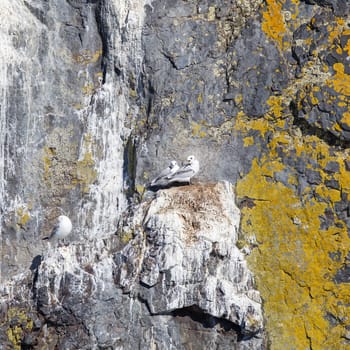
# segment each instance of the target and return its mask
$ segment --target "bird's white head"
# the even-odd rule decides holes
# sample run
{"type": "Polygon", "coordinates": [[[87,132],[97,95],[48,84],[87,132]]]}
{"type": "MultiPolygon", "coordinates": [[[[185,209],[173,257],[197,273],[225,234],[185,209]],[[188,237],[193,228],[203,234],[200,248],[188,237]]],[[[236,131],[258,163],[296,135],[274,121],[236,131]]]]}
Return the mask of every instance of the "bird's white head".
{"type": "Polygon", "coordinates": [[[195,159],[195,156],[194,155],[190,155],[187,159],[187,162],[190,164],[192,164],[195,159]]]}
{"type": "Polygon", "coordinates": [[[174,160],[170,162],[170,168],[172,168],[176,166],[177,164],[178,163],[174,160]]]}
{"type": "Polygon", "coordinates": [[[68,217],[64,215],[60,215],[58,218],[58,221],[61,222],[65,221],[69,218],[68,217]]]}
{"type": "Polygon", "coordinates": [[[69,217],[68,217],[64,215],[60,215],[58,218],[58,220],[59,226],[68,232],[69,230],[69,233],[72,229],[72,223],[69,217]]]}

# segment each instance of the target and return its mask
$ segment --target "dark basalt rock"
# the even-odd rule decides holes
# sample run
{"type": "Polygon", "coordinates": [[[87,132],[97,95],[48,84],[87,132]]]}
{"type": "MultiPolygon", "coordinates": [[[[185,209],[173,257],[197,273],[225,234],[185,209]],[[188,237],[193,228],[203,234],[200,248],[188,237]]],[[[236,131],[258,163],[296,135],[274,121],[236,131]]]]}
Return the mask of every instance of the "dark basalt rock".
{"type": "Polygon", "coordinates": [[[335,15],[340,17],[345,16],[349,13],[349,4],[347,0],[302,0],[304,1],[308,4],[316,4],[323,7],[329,7],[333,10],[335,15]]]}

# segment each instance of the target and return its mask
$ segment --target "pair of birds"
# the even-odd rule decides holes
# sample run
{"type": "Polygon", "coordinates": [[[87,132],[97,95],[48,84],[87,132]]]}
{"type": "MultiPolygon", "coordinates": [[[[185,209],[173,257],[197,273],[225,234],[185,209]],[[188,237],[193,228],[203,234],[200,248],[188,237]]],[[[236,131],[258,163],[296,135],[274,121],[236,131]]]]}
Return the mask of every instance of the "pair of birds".
{"type": "Polygon", "coordinates": [[[168,167],[161,172],[151,183],[151,187],[167,186],[174,183],[190,183],[191,178],[198,173],[199,169],[199,161],[191,154],[187,159],[186,163],[181,167],[180,167],[175,160],[171,161],[168,167]]]}
{"type": "MultiPolygon", "coordinates": [[[[151,187],[161,186],[165,186],[174,183],[190,183],[191,178],[199,171],[199,163],[195,156],[191,155],[187,159],[186,163],[180,168],[175,160],[171,161],[168,167],[161,172],[151,183],[151,187]]],[[[60,215],[56,224],[49,236],[42,239],[51,241],[60,240],[65,238],[71,233],[72,229],[72,223],[68,216],[60,215]]]]}

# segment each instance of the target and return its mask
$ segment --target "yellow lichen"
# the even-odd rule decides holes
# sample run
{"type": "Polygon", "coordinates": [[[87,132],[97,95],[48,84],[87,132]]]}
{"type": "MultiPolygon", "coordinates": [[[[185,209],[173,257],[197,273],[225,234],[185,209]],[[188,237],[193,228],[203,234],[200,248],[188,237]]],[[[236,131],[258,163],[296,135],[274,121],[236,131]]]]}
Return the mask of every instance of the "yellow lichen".
{"type": "Polygon", "coordinates": [[[333,66],[335,73],[328,81],[329,85],[337,92],[347,96],[350,96],[350,75],[345,73],[344,69],[344,65],[341,63],[335,63],[333,66]]]}
{"type": "Polygon", "coordinates": [[[346,51],[349,58],[350,54],[350,39],[348,39],[347,43],[344,48],[344,51],[346,51]]]}
{"type": "Polygon", "coordinates": [[[17,224],[18,228],[23,228],[25,225],[30,219],[30,214],[27,208],[25,207],[19,207],[16,212],[17,220],[17,224]]]}
{"type": "Polygon", "coordinates": [[[83,138],[82,156],[80,158],[76,163],[76,172],[75,177],[73,180],[73,184],[80,184],[82,192],[87,193],[89,192],[89,186],[96,180],[97,176],[97,171],[95,167],[95,160],[92,153],[93,141],[91,134],[85,134],[83,138]]]}
{"type": "Polygon", "coordinates": [[[341,118],[341,122],[345,123],[346,124],[350,127],[350,112],[345,112],[343,115],[342,120],[341,118]]]}
{"type": "Polygon", "coordinates": [[[245,116],[242,112],[239,112],[236,119],[235,126],[234,125],[235,130],[243,131],[246,133],[250,131],[251,130],[257,130],[261,131],[263,137],[268,130],[269,130],[269,126],[268,121],[262,118],[256,119],[250,119],[245,116]]]}
{"type": "Polygon", "coordinates": [[[293,29],[296,29],[297,21],[296,21],[299,14],[299,10],[300,0],[291,0],[291,10],[293,10],[291,14],[292,22],[292,26],[294,23],[295,27],[294,25],[293,29]]]}
{"type": "Polygon", "coordinates": [[[327,27],[329,35],[328,38],[328,42],[331,44],[333,44],[336,38],[340,36],[343,30],[345,22],[344,19],[338,17],[333,27],[331,24],[327,27]]]}
{"type": "MultiPolygon", "coordinates": [[[[315,93],[319,92],[321,90],[319,86],[315,85],[306,85],[305,88],[310,92],[308,93],[309,99],[312,105],[317,105],[319,103],[318,99],[315,95],[315,93]]],[[[305,98],[305,94],[304,92],[304,96],[305,98]]]]}
{"type": "Polygon", "coordinates": [[[73,58],[74,62],[79,64],[86,65],[90,64],[95,63],[101,58],[102,54],[102,50],[98,50],[94,52],[92,52],[89,50],[83,50],[85,51],[81,51],[79,54],[73,55],[73,58]]]}
{"type": "Polygon", "coordinates": [[[30,332],[33,327],[33,321],[30,319],[25,311],[17,308],[10,308],[7,313],[5,322],[9,325],[6,332],[8,339],[12,344],[14,350],[21,350],[21,341],[25,332],[30,332]]]}
{"type": "Polygon", "coordinates": [[[122,231],[121,236],[121,241],[123,244],[127,244],[134,236],[134,232],[132,231],[122,231]]]}
{"type": "Polygon", "coordinates": [[[202,138],[206,136],[207,134],[203,129],[203,125],[200,124],[195,122],[192,122],[191,124],[192,130],[192,134],[194,137],[198,137],[202,138]]]}
{"type": "Polygon", "coordinates": [[[280,96],[270,96],[268,100],[267,99],[267,103],[270,107],[270,114],[271,112],[274,116],[275,117],[279,118],[282,117],[283,106],[282,103],[282,97],[280,96]]]}
{"type": "Polygon", "coordinates": [[[91,95],[93,92],[95,88],[94,84],[92,83],[87,83],[83,86],[82,90],[84,95],[91,95]]]}
{"type": "Polygon", "coordinates": [[[285,23],[282,12],[282,5],[284,1],[280,0],[266,0],[267,5],[266,10],[263,14],[262,28],[266,35],[278,43],[279,46],[282,50],[283,37],[286,31],[285,23]]]}
{"type": "Polygon", "coordinates": [[[137,96],[137,91],[135,89],[131,89],[130,87],[129,91],[129,95],[132,97],[136,98],[137,96]]]}
{"type": "MultiPolygon", "coordinates": [[[[252,230],[256,235],[256,239],[259,243],[259,249],[253,251],[249,261],[256,275],[259,289],[265,302],[264,307],[267,320],[267,328],[272,344],[271,349],[289,348],[289,344],[297,344],[301,348],[307,348],[308,340],[305,334],[305,327],[307,327],[315,348],[321,348],[328,338],[328,334],[331,330],[329,325],[325,319],[324,309],[333,302],[332,293],[328,296],[330,302],[325,305],[323,285],[330,280],[323,277],[331,272],[334,274],[341,265],[332,261],[329,256],[330,252],[335,251],[340,252],[343,260],[347,253],[346,245],[350,243],[346,231],[333,227],[320,232],[320,218],[328,207],[328,203],[311,200],[304,204],[293,190],[280,183],[268,180],[274,172],[279,171],[282,165],[278,162],[265,159],[261,162],[254,161],[251,172],[237,185],[237,193],[239,197],[247,197],[254,198],[255,207],[243,209],[242,230],[244,234],[250,235],[252,230]],[[293,223],[293,217],[299,217],[298,225],[293,223]],[[341,243],[334,238],[341,235],[341,243]],[[308,291],[312,286],[313,298],[308,291]],[[293,327],[288,326],[294,318],[293,327]]],[[[330,283],[333,292],[338,289],[336,283],[330,283]]],[[[323,192],[327,190],[323,185],[323,192]]]]}
{"type": "Polygon", "coordinates": [[[244,142],[244,146],[247,147],[253,145],[254,145],[254,139],[251,135],[250,137],[244,137],[243,142],[244,142]]]}
{"type": "MultiPolygon", "coordinates": [[[[264,301],[264,311],[271,350],[290,349],[290,344],[296,344],[298,349],[308,348],[323,349],[346,349],[341,339],[350,327],[350,319],[344,317],[336,327],[327,321],[327,313],[333,314],[337,317],[348,314],[349,295],[347,285],[335,283],[334,276],[344,264],[349,249],[350,241],[345,224],[333,214],[334,218],[328,226],[321,226],[326,211],[334,211],[334,207],[350,190],[350,173],[345,166],[345,160],[349,158],[349,152],[335,151],[327,144],[314,135],[304,136],[300,133],[279,129],[273,118],[269,120],[264,118],[251,120],[242,113],[238,113],[236,120],[235,129],[241,133],[245,144],[254,142],[248,134],[253,130],[258,131],[261,138],[269,131],[272,136],[269,141],[265,155],[253,161],[250,172],[236,184],[238,200],[250,197],[254,205],[242,208],[241,232],[242,236],[241,240],[258,242],[258,246],[247,259],[256,277],[257,285],[264,301]],[[317,163],[305,163],[306,168],[319,173],[321,183],[307,186],[299,193],[299,174],[295,170],[287,168],[281,157],[281,151],[288,157],[317,160],[317,163]],[[339,164],[339,171],[330,174],[324,170],[330,161],[339,164]],[[331,179],[339,182],[339,189],[329,188],[324,184],[331,179]],[[287,173],[286,183],[278,182],[276,175],[282,172],[287,173]],[[337,259],[332,259],[332,254],[337,254],[337,259]]],[[[276,108],[276,100],[272,99],[268,102],[270,109],[266,116],[281,116],[281,109],[276,108]]]]}
{"type": "MultiPolygon", "coordinates": [[[[313,346],[321,349],[331,329],[324,317],[324,309],[331,306],[331,302],[324,305],[324,294],[323,285],[327,282],[332,291],[336,291],[339,287],[323,276],[331,272],[335,273],[342,263],[334,263],[329,256],[330,251],[338,251],[343,260],[347,253],[346,246],[350,243],[345,229],[342,230],[335,226],[323,231],[320,230],[320,218],[331,203],[340,200],[340,191],[327,189],[322,183],[316,187],[316,192],[326,200],[318,203],[314,198],[304,203],[294,190],[278,182],[268,180],[284,167],[278,159],[274,160],[265,158],[258,162],[254,160],[251,172],[237,186],[238,196],[254,198],[255,207],[243,209],[242,230],[244,234],[251,235],[252,230],[256,235],[256,239],[259,243],[259,249],[254,251],[249,260],[257,276],[259,289],[262,293],[268,329],[272,344],[271,349],[288,348],[288,344],[298,344],[299,348],[307,347],[308,341],[305,330],[307,327],[307,335],[312,338],[313,346]],[[293,319],[301,322],[293,322],[293,327],[287,327],[293,319]],[[309,291],[312,287],[312,298],[309,291]],[[334,237],[341,237],[340,241],[334,237]]],[[[312,192],[311,188],[305,188],[305,195],[312,192]]],[[[328,152],[324,156],[329,160],[328,152]]],[[[340,176],[342,176],[344,169],[341,169],[340,176]]],[[[272,148],[276,147],[271,143],[272,148]]]]}
{"type": "Polygon", "coordinates": [[[234,99],[236,105],[239,105],[243,100],[243,95],[241,94],[239,94],[235,96],[234,99]]]}
{"type": "Polygon", "coordinates": [[[142,196],[144,193],[146,189],[147,188],[143,185],[137,184],[135,187],[136,191],[142,196]]]}
{"type": "MultiPolygon", "coordinates": [[[[294,349],[345,349],[344,336],[350,328],[349,307],[350,303],[347,283],[335,283],[336,273],[344,266],[350,245],[346,224],[338,217],[334,209],[339,201],[345,201],[350,192],[350,173],[346,162],[350,157],[349,150],[334,149],[316,135],[305,135],[292,125],[286,129],[288,118],[283,118],[284,106],[289,106],[290,96],[295,95],[295,86],[290,85],[280,96],[268,98],[269,112],[262,118],[252,119],[240,112],[236,116],[235,131],[241,135],[245,146],[269,135],[267,145],[260,157],[254,160],[248,174],[237,182],[237,195],[239,201],[250,197],[253,205],[242,207],[241,240],[258,242],[258,246],[248,258],[248,262],[256,277],[257,285],[264,301],[264,312],[271,350],[294,349]],[[316,183],[305,185],[306,173],[302,174],[291,166],[293,161],[305,164],[306,171],[315,174],[316,183]],[[324,170],[331,162],[337,164],[340,169],[333,172],[324,170]],[[329,313],[339,320],[335,326],[327,318],[329,313]],[[328,181],[332,181],[332,187],[327,187],[328,181]]],[[[315,70],[315,62],[311,61],[303,68],[302,88],[298,87],[300,98],[314,105],[319,103],[323,83],[337,91],[337,96],[327,95],[325,103],[347,107],[350,94],[350,79],[342,63],[337,63],[333,66],[334,74],[325,64],[320,71],[315,70]]],[[[264,32],[282,48],[287,29],[293,28],[296,21],[289,21],[284,25],[281,19],[284,1],[267,1],[263,26],[264,32]]],[[[332,50],[339,50],[339,38],[346,33],[346,23],[338,18],[336,23],[329,25],[329,42],[332,50]]],[[[340,125],[335,123],[334,128],[341,131],[342,123],[350,126],[350,109],[343,113],[340,125]]],[[[318,51],[326,47],[315,48],[315,58],[318,51]]],[[[348,46],[341,50],[348,55],[348,46]]],[[[311,46],[311,39],[303,41],[311,46]]],[[[300,102],[296,108],[303,108],[300,102]]]]}

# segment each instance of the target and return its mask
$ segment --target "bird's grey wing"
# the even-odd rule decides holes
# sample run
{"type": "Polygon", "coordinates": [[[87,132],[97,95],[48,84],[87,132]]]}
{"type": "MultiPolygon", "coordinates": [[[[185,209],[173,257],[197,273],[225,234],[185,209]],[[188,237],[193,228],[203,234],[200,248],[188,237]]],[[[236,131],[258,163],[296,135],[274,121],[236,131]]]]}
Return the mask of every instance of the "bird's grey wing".
{"type": "Polygon", "coordinates": [[[162,178],[165,177],[170,174],[171,170],[169,167],[165,169],[153,180],[152,181],[151,183],[154,184],[162,178]]]}
{"type": "Polygon", "coordinates": [[[56,224],[52,230],[50,236],[48,238],[49,240],[53,238],[54,238],[54,237],[56,234],[59,228],[59,224],[56,224]]]}
{"type": "Polygon", "coordinates": [[[165,169],[158,175],[158,179],[166,176],[170,174],[171,172],[171,168],[169,167],[165,169]]]}
{"type": "Polygon", "coordinates": [[[188,178],[193,176],[195,173],[194,169],[190,166],[187,165],[181,168],[171,176],[169,180],[170,182],[181,181],[188,179],[188,178]]]}

